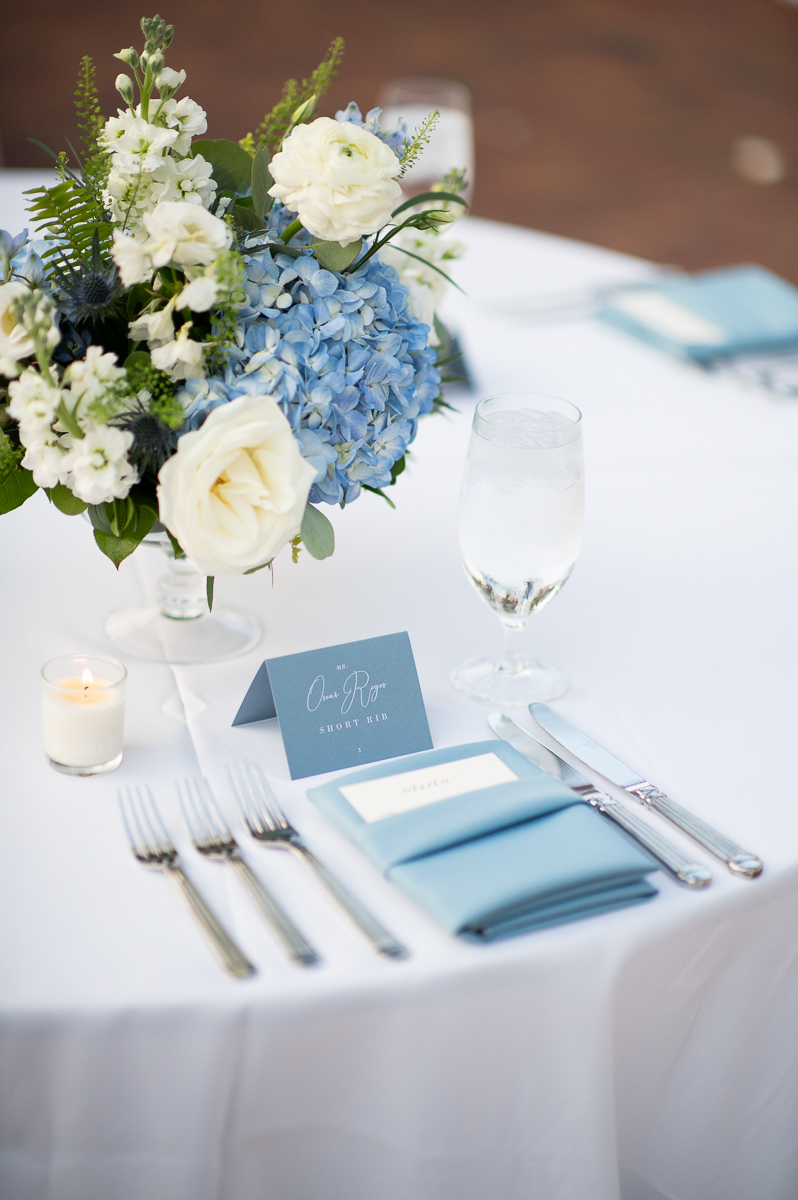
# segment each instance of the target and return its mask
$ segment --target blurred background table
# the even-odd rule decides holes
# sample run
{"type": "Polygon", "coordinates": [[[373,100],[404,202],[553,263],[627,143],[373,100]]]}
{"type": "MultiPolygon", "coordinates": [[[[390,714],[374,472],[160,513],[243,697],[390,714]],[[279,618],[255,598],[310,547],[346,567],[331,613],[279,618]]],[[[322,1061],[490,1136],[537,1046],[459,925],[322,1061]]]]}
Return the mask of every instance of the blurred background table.
{"type": "MultiPolygon", "coordinates": [[[[101,629],[107,611],[143,599],[160,569],[157,550],[141,549],[116,572],[95,549],[87,523],[51,512],[41,494],[0,521],[0,600],[4,617],[0,831],[0,1193],[4,1200],[480,1200],[793,1200],[798,1191],[794,1138],[798,1109],[798,956],[798,821],[794,777],[798,405],[678,363],[591,320],[528,324],[498,315],[497,301],[647,277],[648,263],[553,236],[470,218],[460,228],[470,251],[457,270],[468,297],[452,296],[448,315],[461,334],[478,393],[522,388],[561,394],[585,411],[587,520],[584,552],[566,589],[529,624],[529,645],[567,671],[572,687],[557,707],[683,802],[764,858],[765,874],[755,882],[734,879],[718,865],[711,888],[697,895],[656,874],[661,895],[650,904],[486,947],[452,940],[386,881],[317,812],[288,774],[276,723],[229,727],[262,657],[408,629],[436,747],[486,738],[486,709],[453,691],[447,673],[461,659],[498,642],[497,621],[468,586],[456,552],[456,504],[474,396],[455,396],[456,413],[423,420],[393,511],[366,495],[344,514],[332,511],[339,545],[331,561],[278,559],[273,589],[264,574],[218,580],[217,597],[256,608],[267,630],[259,650],[226,664],[174,668],[130,660],[126,760],[113,776],[86,780],[59,777],[43,763],[38,671],[60,652],[108,650],[101,629]],[[324,965],[304,973],[286,961],[233,879],[187,847],[173,793],[173,779],[205,771],[232,817],[221,768],[238,754],[262,761],[286,810],[317,852],[413,951],[403,964],[376,959],[297,863],[246,844],[248,858],[324,954],[324,965]],[[128,851],[114,797],[118,784],[151,781],[191,872],[261,971],[246,984],[223,977],[163,879],[141,870],[128,851]]],[[[13,193],[26,181],[0,174],[0,226],[14,225],[13,193]]]]}
{"type": "MultiPolygon", "coordinates": [[[[755,260],[798,283],[798,7],[773,0],[508,0],[495,10],[480,0],[407,0],[398,7],[354,0],[335,6],[323,0],[294,0],[288,9],[254,0],[173,0],[162,15],[177,28],[169,62],[188,71],[186,92],[209,112],[209,137],[237,138],[256,126],[288,76],[308,77],[336,35],[346,38],[345,61],[322,109],[328,114],[355,98],[364,111],[375,103],[386,78],[408,75],[444,76],[468,84],[473,94],[477,149],[476,215],[569,236],[691,269],[755,260]],[[734,168],[739,139],[754,136],[773,142],[782,166],[773,185],[757,185],[734,168]]],[[[70,101],[82,55],[94,57],[104,113],[116,110],[114,52],[138,42],[138,18],[152,13],[127,0],[109,6],[101,0],[38,0],[36,6],[6,5],[0,49],[0,137],[7,167],[47,167],[49,159],[27,139],[34,136],[58,151],[76,138],[70,101]]]]}

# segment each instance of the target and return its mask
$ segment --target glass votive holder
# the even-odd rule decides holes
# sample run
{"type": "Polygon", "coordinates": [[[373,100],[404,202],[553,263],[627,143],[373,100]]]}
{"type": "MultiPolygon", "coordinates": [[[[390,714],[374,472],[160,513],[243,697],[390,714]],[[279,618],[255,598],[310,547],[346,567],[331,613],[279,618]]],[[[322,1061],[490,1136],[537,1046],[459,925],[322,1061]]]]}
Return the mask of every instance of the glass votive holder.
{"type": "Polygon", "coordinates": [[[88,655],[67,655],[50,660],[42,669],[42,696],[45,751],[48,763],[54,770],[71,775],[96,775],[114,770],[122,762],[126,667],[112,658],[88,655]]]}

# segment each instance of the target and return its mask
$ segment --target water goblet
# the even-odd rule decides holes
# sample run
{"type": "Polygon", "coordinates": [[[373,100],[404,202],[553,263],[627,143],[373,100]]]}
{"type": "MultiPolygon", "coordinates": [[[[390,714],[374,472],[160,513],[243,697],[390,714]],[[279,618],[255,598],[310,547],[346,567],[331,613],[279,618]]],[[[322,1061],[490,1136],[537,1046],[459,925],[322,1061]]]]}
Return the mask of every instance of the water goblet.
{"type": "Polygon", "coordinates": [[[557,397],[519,392],[482,399],[475,412],[460,496],[458,523],[459,547],[464,570],[481,597],[502,621],[505,648],[499,660],[484,657],[463,662],[450,676],[455,686],[472,696],[501,707],[554,699],[567,689],[567,679],[557,668],[524,658],[518,645],[527,618],[553,598],[567,581],[580,550],[583,518],[583,461],[580,412],[574,405],[557,397]]]}

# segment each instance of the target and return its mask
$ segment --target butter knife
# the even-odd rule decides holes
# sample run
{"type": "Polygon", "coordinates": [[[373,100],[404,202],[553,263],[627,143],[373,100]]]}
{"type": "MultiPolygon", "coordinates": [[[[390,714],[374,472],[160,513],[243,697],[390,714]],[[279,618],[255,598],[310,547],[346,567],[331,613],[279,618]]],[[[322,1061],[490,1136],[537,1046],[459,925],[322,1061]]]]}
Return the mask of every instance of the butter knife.
{"type": "Polygon", "coordinates": [[[582,762],[624,790],[637,801],[656,812],[681,830],[726,864],[732,872],[751,878],[761,874],[763,864],[759,858],[743,849],[737,844],[672,800],[665,794],[543,703],[531,703],[528,708],[534,720],[556,741],[582,762]]]}
{"type": "Polygon", "coordinates": [[[706,867],[692,861],[675,846],[641,821],[618,801],[598,791],[588,780],[511,719],[499,713],[489,715],[488,721],[494,733],[514,747],[528,760],[572,789],[604,815],[620,826],[661,864],[678,881],[695,888],[706,887],[711,881],[711,873],[706,867]]]}

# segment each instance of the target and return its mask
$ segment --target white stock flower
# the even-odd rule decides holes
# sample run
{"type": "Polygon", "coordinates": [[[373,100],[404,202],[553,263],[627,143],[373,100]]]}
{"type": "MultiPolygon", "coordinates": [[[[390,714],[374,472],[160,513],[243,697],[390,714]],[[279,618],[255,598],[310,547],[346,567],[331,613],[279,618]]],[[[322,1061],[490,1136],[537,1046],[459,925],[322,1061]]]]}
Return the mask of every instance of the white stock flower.
{"type": "Polygon", "coordinates": [[[186,322],[181,328],[176,339],[168,342],[151,351],[151,361],[156,368],[165,372],[173,380],[200,378],[204,375],[203,361],[205,346],[201,343],[190,339],[189,333],[192,326],[192,322],[186,322]]]}
{"type": "Polygon", "coordinates": [[[21,442],[25,445],[46,433],[55,419],[56,410],[62,398],[60,388],[48,384],[36,370],[28,368],[19,377],[8,384],[9,402],[7,411],[19,424],[21,442]]]}
{"type": "Polygon", "coordinates": [[[143,314],[129,325],[130,338],[135,341],[147,341],[151,345],[159,345],[171,341],[174,337],[174,325],[172,317],[176,304],[177,297],[173,297],[164,308],[154,312],[143,314]]]}
{"type": "Polygon", "coordinates": [[[118,268],[123,287],[128,288],[135,284],[147,280],[152,272],[152,264],[145,249],[145,240],[141,236],[135,237],[116,229],[113,232],[113,245],[111,251],[112,257],[118,268]]]}
{"type": "Polygon", "coordinates": [[[303,225],[312,235],[327,241],[338,241],[343,245],[374,232],[390,220],[391,213],[401,195],[401,188],[395,178],[401,168],[396,155],[373,134],[351,123],[321,117],[312,122],[295,127],[271,161],[269,169],[275,182],[269,194],[281,200],[289,210],[296,211],[303,225]]]}
{"type": "Polygon", "coordinates": [[[60,437],[53,431],[48,429],[27,443],[25,455],[21,461],[21,465],[32,472],[33,478],[38,487],[47,488],[55,487],[59,483],[64,483],[69,476],[69,467],[71,438],[67,436],[60,437]]]}
{"type": "Polygon", "coordinates": [[[138,477],[136,468],[128,462],[126,456],[134,441],[133,433],[105,425],[99,425],[89,430],[82,439],[74,440],[68,461],[69,471],[69,486],[75,496],[89,504],[99,504],[125,498],[138,477]]]}
{"type": "Polygon", "coordinates": [[[289,423],[274,399],[268,396],[244,396],[213,409],[200,429],[184,434],[179,440],[176,454],[163,465],[159,474],[159,516],[198,570],[208,575],[239,574],[268,562],[299,531],[315,470],[303,459],[289,423]]]}
{"type": "Polygon", "coordinates": [[[152,212],[144,214],[143,221],[147,236],[142,233],[132,236],[115,230],[112,256],[119,270],[123,286],[127,287],[147,279],[155,268],[170,265],[185,267],[210,265],[232,242],[232,234],[225,222],[211,214],[199,204],[186,201],[169,201],[158,205],[152,212]]]}
{"type": "Polygon", "coordinates": [[[126,378],[125,370],[118,366],[116,355],[110,352],[103,352],[102,346],[90,345],[87,349],[85,359],[73,361],[67,368],[64,374],[63,383],[65,388],[64,401],[83,426],[90,418],[87,411],[93,403],[108,401],[108,392],[126,378]]]}
{"type": "Polygon", "coordinates": [[[22,282],[10,282],[0,285],[0,356],[14,362],[26,357],[33,355],[35,348],[23,325],[17,322],[11,312],[12,303],[30,294],[30,289],[22,282]]]}
{"type": "Polygon", "coordinates": [[[172,265],[187,267],[210,264],[232,244],[232,233],[226,224],[203,208],[187,202],[168,202],[159,205],[153,212],[145,215],[144,224],[149,237],[145,247],[154,267],[172,265]]]}
{"type": "Polygon", "coordinates": [[[119,109],[119,117],[108,119],[98,139],[99,144],[114,155],[113,167],[116,171],[133,175],[156,170],[164,152],[173,146],[178,137],[179,131],[150,123],[142,117],[119,109]]]}
{"type": "Polygon", "coordinates": [[[174,183],[176,198],[207,208],[215,196],[217,185],[212,176],[212,165],[200,155],[190,158],[185,158],[176,164],[174,183]]]}
{"type": "MultiPolygon", "coordinates": [[[[174,143],[175,154],[187,155],[192,138],[207,131],[206,113],[198,104],[186,96],[178,101],[171,99],[162,104],[160,117],[169,127],[177,130],[177,137],[174,143]]],[[[185,79],[185,72],[180,73],[185,79]]]]}
{"type": "Polygon", "coordinates": [[[177,299],[177,304],[181,309],[187,307],[193,311],[198,312],[208,311],[216,301],[219,287],[213,274],[208,274],[196,278],[185,286],[177,299]]]}
{"type": "Polygon", "coordinates": [[[160,93],[167,89],[171,92],[178,90],[185,81],[186,75],[185,69],[178,72],[170,68],[163,68],[154,81],[160,93]]]}

